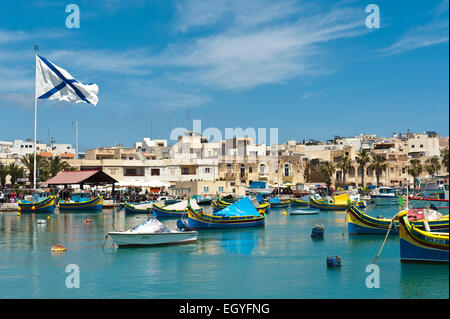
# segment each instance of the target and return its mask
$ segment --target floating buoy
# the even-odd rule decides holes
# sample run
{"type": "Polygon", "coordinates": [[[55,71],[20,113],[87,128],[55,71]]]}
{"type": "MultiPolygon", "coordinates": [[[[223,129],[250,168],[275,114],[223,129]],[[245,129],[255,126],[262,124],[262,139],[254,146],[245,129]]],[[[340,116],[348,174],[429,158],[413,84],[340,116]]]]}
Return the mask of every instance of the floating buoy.
{"type": "Polygon", "coordinates": [[[46,224],[46,220],[45,220],[40,219],[35,222],[38,224],[46,224]]]}
{"type": "Polygon", "coordinates": [[[48,216],[47,215],[47,219],[50,219],[52,217],[48,216]]]}
{"type": "Polygon", "coordinates": [[[312,230],[311,237],[316,238],[323,238],[324,233],[325,229],[325,226],[323,225],[314,225],[313,229],[312,230]]]}
{"type": "Polygon", "coordinates": [[[284,211],[283,214],[285,217],[287,215],[286,211],[284,211]]]}
{"type": "Polygon", "coordinates": [[[19,205],[18,209],[19,213],[21,211],[21,207],[19,205]]]}
{"type": "Polygon", "coordinates": [[[18,211],[17,216],[20,216],[22,214],[19,212],[18,211]]]}
{"type": "Polygon", "coordinates": [[[66,251],[66,249],[63,245],[59,244],[56,244],[58,245],[54,245],[51,249],[51,252],[62,252],[66,251]]]}
{"type": "Polygon", "coordinates": [[[85,223],[90,223],[92,221],[89,219],[85,219],[85,223]]]}
{"type": "Polygon", "coordinates": [[[330,267],[342,267],[342,262],[339,256],[328,256],[327,259],[327,266],[330,267]]]}
{"type": "Polygon", "coordinates": [[[34,211],[35,210],[35,206],[32,206],[32,210],[34,211]]]}

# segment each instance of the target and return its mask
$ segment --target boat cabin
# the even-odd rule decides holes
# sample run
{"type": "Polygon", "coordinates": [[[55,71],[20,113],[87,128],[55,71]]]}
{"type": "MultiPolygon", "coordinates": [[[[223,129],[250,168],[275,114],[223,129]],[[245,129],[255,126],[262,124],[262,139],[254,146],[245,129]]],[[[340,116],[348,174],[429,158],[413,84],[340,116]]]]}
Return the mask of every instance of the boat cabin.
{"type": "Polygon", "coordinates": [[[73,193],[71,197],[71,200],[74,202],[85,202],[90,200],[90,193],[73,193]]]}
{"type": "Polygon", "coordinates": [[[32,200],[33,202],[37,202],[41,201],[50,196],[51,196],[51,193],[49,192],[37,192],[32,194],[32,200]]]}

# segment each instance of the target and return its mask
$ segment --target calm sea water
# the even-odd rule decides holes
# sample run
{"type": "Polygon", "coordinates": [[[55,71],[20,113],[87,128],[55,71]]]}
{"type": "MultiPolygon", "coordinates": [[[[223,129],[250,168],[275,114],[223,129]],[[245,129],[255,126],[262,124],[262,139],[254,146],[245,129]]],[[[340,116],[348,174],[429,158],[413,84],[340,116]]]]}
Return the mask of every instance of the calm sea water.
{"type": "MultiPolygon", "coordinates": [[[[143,222],[147,216],[141,215],[125,215],[124,210],[114,209],[96,213],[56,213],[48,219],[48,215],[5,213],[0,214],[0,298],[274,298],[291,299],[350,298],[449,298],[449,265],[400,264],[399,255],[399,238],[395,235],[390,236],[377,263],[380,269],[380,288],[367,288],[365,283],[367,275],[366,266],[370,264],[381,246],[384,236],[342,236],[345,215],[341,212],[322,212],[318,215],[303,216],[289,215],[289,209],[272,209],[267,218],[265,227],[231,230],[199,230],[198,243],[178,246],[112,249],[110,241],[102,248],[106,232],[129,228],[143,222]],[[77,264],[80,270],[80,288],[66,289],[66,266],[70,264],[77,264]],[[324,240],[313,240],[310,236],[314,224],[322,224],[326,226],[324,240]],[[327,268],[326,257],[335,255],[341,256],[343,266],[339,269],[327,268]],[[51,246],[61,243],[67,248],[66,253],[55,255],[50,252],[51,246]],[[37,219],[45,219],[47,224],[38,224],[37,219]],[[90,217],[91,223],[83,222],[90,217]]],[[[395,208],[368,207],[367,212],[374,216],[392,217],[395,213],[395,208]]],[[[163,219],[164,224],[175,230],[176,219],[163,219]]]]}

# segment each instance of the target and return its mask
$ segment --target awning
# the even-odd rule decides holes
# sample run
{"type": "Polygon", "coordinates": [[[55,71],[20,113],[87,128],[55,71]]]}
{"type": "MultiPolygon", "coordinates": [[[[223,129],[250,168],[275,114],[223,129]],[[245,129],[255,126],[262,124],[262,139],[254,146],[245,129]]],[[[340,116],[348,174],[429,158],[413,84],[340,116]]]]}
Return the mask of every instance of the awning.
{"type": "Polygon", "coordinates": [[[77,184],[96,185],[113,184],[118,182],[116,180],[107,174],[102,171],[98,170],[87,170],[85,171],[64,171],[51,178],[44,183],[47,185],[68,185],[77,184]]]}

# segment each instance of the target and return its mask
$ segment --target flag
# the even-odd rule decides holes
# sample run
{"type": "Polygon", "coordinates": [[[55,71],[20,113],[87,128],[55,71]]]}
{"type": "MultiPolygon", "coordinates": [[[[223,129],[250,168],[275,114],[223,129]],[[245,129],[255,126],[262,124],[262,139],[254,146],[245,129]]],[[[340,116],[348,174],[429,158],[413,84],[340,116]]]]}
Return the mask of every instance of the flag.
{"type": "Polygon", "coordinates": [[[96,84],[82,84],[75,79],[65,70],[57,66],[48,60],[36,54],[36,90],[35,94],[37,99],[45,99],[62,100],[74,103],[82,102],[96,105],[98,101],[98,93],[99,89],[96,84]]]}

